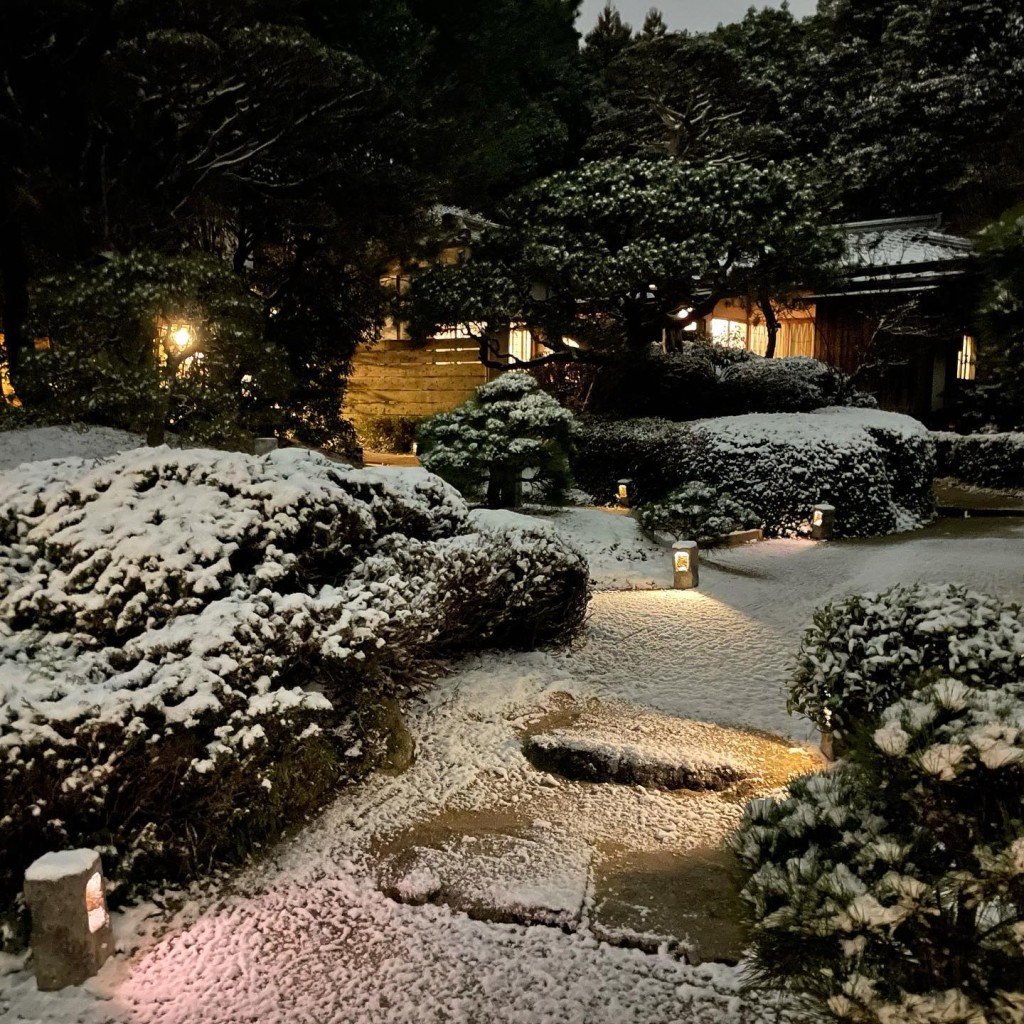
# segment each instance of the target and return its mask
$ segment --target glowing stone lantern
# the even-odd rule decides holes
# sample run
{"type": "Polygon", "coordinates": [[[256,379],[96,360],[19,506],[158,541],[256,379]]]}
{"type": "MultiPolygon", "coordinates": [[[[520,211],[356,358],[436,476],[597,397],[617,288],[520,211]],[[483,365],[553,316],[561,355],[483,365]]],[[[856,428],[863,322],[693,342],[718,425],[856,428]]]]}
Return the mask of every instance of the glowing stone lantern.
{"type": "Polygon", "coordinates": [[[812,507],[811,526],[811,538],[818,540],[826,540],[831,538],[833,532],[836,508],[830,504],[821,503],[812,507]]]}
{"type": "Polygon", "coordinates": [[[678,589],[691,589],[699,586],[699,563],[698,546],[695,541],[684,540],[675,542],[672,549],[673,557],[673,588],[678,589]]]}
{"type": "Polygon", "coordinates": [[[629,478],[624,478],[617,481],[616,498],[616,502],[618,506],[625,508],[631,507],[633,481],[629,478]]]}
{"type": "Polygon", "coordinates": [[[31,945],[38,989],[49,991],[80,984],[96,973],[113,950],[113,938],[105,900],[103,875],[99,853],[88,848],[44,854],[30,865],[25,874],[24,897],[32,919],[31,945]]]}

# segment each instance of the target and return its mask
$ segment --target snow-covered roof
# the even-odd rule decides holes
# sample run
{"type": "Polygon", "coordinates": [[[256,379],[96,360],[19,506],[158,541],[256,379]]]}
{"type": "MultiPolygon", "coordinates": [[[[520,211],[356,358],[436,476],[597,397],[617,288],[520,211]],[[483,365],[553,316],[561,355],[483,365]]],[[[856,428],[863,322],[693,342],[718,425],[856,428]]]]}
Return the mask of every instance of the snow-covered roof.
{"type": "Polygon", "coordinates": [[[974,246],[969,239],[942,230],[940,216],[930,215],[846,223],[840,226],[846,236],[845,283],[834,294],[930,290],[938,287],[946,281],[964,275],[974,246]]]}
{"type": "Polygon", "coordinates": [[[847,263],[852,266],[893,269],[927,264],[961,262],[972,253],[971,240],[942,231],[938,215],[846,223],[842,227],[846,235],[848,248],[847,263]]]}

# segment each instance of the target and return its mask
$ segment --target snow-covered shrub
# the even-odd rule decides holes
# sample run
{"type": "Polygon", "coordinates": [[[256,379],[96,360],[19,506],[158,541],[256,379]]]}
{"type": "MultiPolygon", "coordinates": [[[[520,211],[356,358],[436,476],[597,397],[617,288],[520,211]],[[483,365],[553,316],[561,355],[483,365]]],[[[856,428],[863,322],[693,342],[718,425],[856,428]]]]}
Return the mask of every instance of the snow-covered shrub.
{"type": "Polygon", "coordinates": [[[813,358],[795,357],[767,359],[745,350],[697,340],[683,342],[673,351],[665,352],[656,347],[639,357],[634,353],[606,363],[591,387],[589,408],[596,413],[621,417],[656,416],[679,422],[719,415],[735,415],[756,412],[788,412],[807,411],[826,406],[875,406],[873,398],[855,390],[848,376],[813,358]]]}
{"type": "Polygon", "coordinates": [[[734,531],[755,528],[761,525],[760,517],[752,510],[740,504],[729,494],[702,483],[691,482],[671,492],[663,499],[637,507],[634,514],[643,529],[650,533],[664,533],[680,538],[697,540],[704,547],[711,545],[718,538],[734,531]]]}
{"type": "Polygon", "coordinates": [[[817,610],[801,644],[790,683],[788,706],[790,712],[801,712],[822,729],[842,734],[876,722],[882,710],[935,674],[945,674],[972,687],[997,687],[1024,677],[1024,614],[1019,607],[956,585],[898,585],[882,593],[857,596],[817,610]]]}
{"type": "Polygon", "coordinates": [[[812,506],[825,501],[837,506],[836,536],[870,536],[919,525],[932,516],[931,484],[934,462],[931,438],[923,426],[909,417],[869,410],[840,408],[790,414],[755,414],[696,421],[685,425],[650,419],[626,421],[581,420],[574,433],[576,451],[572,468],[580,485],[599,499],[613,494],[616,479],[633,478],[639,501],[655,501],[685,482],[695,480],[725,491],[758,514],[768,535],[797,535],[807,531],[812,506]]]}
{"type": "Polygon", "coordinates": [[[532,377],[523,373],[508,373],[478,389],[472,398],[451,412],[437,414],[420,427],[420,458],[423,465],[458,488],[469,499],[485,498],[489,507],[515,506],[519,481],[528,476],[533,495],[559,504],[570,481],[568,461],[572,415],[544,392],[532,377]]]}
{"type": "Polygon", "coordinates": [[[81,459],[25,464],[0,478],[0,908],[10,903],[25,865],[46,849],[83,845],[102,847],[112,877],[123,883],[188,876],[217,858],[237,856],[324,801],[342,777],[368,764],[356,757],[363,726],[359,703],[430,676],[432,660],[473,648],[502,645],[520,647],[568,638],[581,626],[589,594],[587,562],[555,535],[506,524],[499,530],[470,520],[466,504],[449,485],[422,470],[352,471],[307,450],[278,451],[262,458],[208,451],[131,451],[97,462],[81,459]]]}
{"type": "Polygon", "coordinates": [[[937,451],[937,476],[951,477],[974,485],[993,488],[1024,489],[1024,432],[962,435],[946,432],[938,432],[934,435],[937,451]]]}
{"type": "Polygon", "coordinates": [[[827,406],[863,405],[866,399],[855,390],[847,376],[816,359],[807,357],[789,357],[769,359],[754,357],[726,368],[721,375],[721,411],[739,414],[754,412],[776,413],[783,412],[804,412],[827,406]]]}
{"type": "Polygon", "coordinates": [[[734,845],[741,861],[752,874],[743,892],[752,916],[752,971],[755,983],[788,992],[810,1020],[829,1019],[867,1024],[936,1024],[940,1022],[1019,1024],[1024,1008],[1024,686],[1015,682],[1001,689],[973,689],[956,678],[943,678],[887,708],[870,742],[835,770],[793,782],[788,799],[755,800],[747,809],[734,845]]]}

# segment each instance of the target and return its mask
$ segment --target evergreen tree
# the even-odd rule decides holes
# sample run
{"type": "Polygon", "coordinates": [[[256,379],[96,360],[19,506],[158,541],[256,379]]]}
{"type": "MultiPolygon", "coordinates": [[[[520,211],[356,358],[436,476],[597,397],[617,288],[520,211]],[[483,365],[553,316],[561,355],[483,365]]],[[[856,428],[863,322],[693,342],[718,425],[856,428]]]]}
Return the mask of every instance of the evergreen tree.
{"type": "Polygon", "coordinates": [[[438,325],[463,324],[479,336],[482,360],[498,365],[499,332],[511,322],[524,324],[551,352],[540,361],[586,359],[603,350],[619,348],[638,353],[672,327],[708,314],[720,298],[741,293],[770,308],[827,272],[839,253],[836,235],[824,225],[816,192],[796,167],[722,162],[703,166],[666,159],[597,161],[552,176],[523,191],[503,210],[503,221],[513,227],[493,230],[464,264],[434,267],[414,280],[410,301],[413,334],[427,337],[438,325]]]}

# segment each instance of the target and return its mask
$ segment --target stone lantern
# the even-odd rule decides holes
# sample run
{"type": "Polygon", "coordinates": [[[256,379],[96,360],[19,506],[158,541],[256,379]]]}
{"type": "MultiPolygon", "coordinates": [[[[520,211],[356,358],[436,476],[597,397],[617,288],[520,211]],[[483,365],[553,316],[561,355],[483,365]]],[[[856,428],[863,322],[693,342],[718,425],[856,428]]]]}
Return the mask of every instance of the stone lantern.
{"type": "Polygon", "coordinates": [[[101,861],[97,851],[86,849],[46,853],[30,865],[25,874],[24,897],[32,919],[31,943],[35,975],[39,990],[56,990],[69,985],[79,985],[96,973],[113,950],[113,938],[105,898],[101,861]]]}

